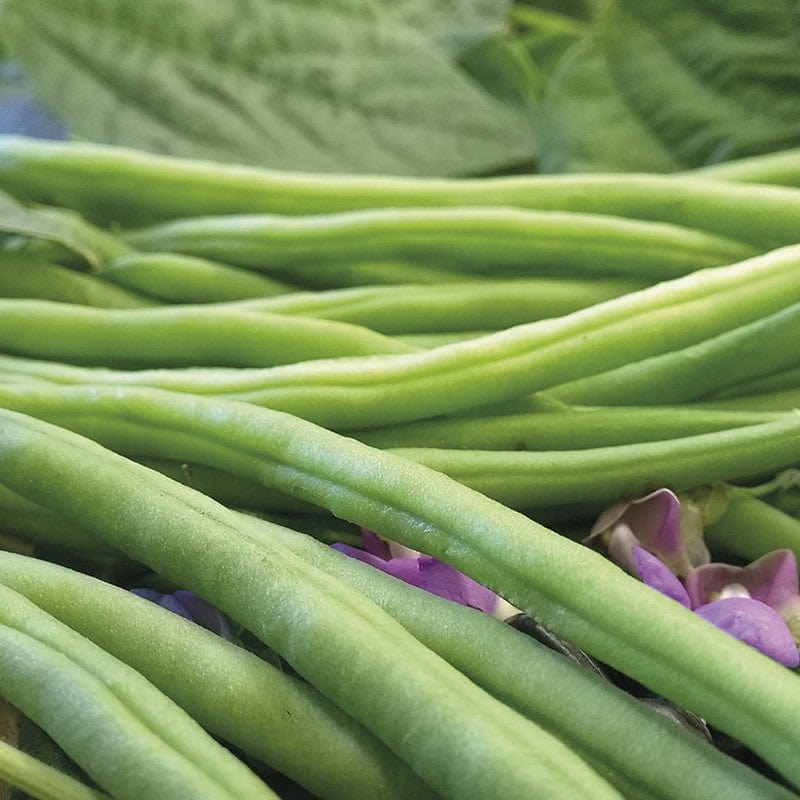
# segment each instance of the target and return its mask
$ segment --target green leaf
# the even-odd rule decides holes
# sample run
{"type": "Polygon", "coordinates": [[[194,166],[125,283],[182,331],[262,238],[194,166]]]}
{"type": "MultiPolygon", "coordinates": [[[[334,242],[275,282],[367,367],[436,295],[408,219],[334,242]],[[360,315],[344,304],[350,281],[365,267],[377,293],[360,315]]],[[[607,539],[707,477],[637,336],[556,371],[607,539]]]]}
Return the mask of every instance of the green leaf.
{"type": "Polygon", "coordinates": [[[573,47],[560,62],[545,93],[540,134],[541,166],[545,171],[673,171],[800,145],[800,44],[797,0],[609,0],[586,38],[573,47]]]}
{"type": "Polygon", "coordinates": [[[0,9],[0,24],[8,48],[27,70],[45,101],[67,121],[75,137],[158,152],[307,171],[454,175],[484,172],[528,159],[533,152],[532,135],[519,114],[493,99],[458,69],[450,55],[426,36],[369,0],[328,0],[312,4],[294,0],[84,0],[5,0],[0,9]]]}
{"type": "Polygon", "coordinates": [[[506,32],[508,25],[507,18],[512,5],[511,0],[379,0],[387,12],[403,23],[416,29],[454,54],[458,55],[488,39],[506,32]]]}

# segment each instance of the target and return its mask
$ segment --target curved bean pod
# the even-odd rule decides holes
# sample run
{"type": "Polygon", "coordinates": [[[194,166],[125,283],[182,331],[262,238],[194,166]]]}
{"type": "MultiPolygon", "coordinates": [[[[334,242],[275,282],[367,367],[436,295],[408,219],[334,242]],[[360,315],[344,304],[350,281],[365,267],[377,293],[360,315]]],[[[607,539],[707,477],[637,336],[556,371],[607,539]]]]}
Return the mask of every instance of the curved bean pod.
{"type": "MultiPolygon", "coordinates": [[[[726,389],[735,391],[738,386],[762,378],[794,368],[795,374],[800,374],[800,353],[796,347],[800,337],[800,303],[795,303],[777,312],[685,348],[626,365],[609,372],[585,378],[551,389],[549,394],[567,403],[606,405],[659,405],[697,401],[719,395],[724,397],[726,389]]],[[[773,388],[767,383],[762,390],[773,388]]],[[[754,383],[756,392],[760,384],[754,383]]]]}
{"type": "Polygon", "coordinates": [[[589,275],[631,275],[651,281],[679,276],[701,268],[732,263],[756,255],[756,249],[737,241],[673,225],[599,215],[489,207],[440,209],[373,209],[330,215],[283,217],[271,215],[244,215],[189,218],[131,232],[124,239],[138,250],[161,250],[209,258],[262,271],[278,271],[282,276],[324,273],[329,264],[400,260],[500,277],[506,274],[532,276],[546,274],[548,270],[589,275]]]}
{"type": "MultiPolygon", "coordinates": [[[[388,537],[454,565],[532,615],[563,637],[747,744],[796,785],[800,783],[796,754],[800,703],[796,675],[711,626],[675,602],[632,579],[600,555],[559,536],[523,516],[434,471],[338,435],[291,416],[243,404],[149,391],[119,392],[96,402],[107,409],[124,398],[125,421],[109,420],[104,432],[111,438],[138,416],[142,431],[153,422],[170,442],[236,466],[246,475],[324,507],[343,519],[380,531],[388,537]]],[[[63,514],[87,520],[86,504],[81,502],[81,486],[107,486],[125,463],[74,435],[11,412],[2,413],[0,451],[8,468],[2,482],[63,514]],[[70,479],[56,497],[40,478],[56,466],[70,479]]],[[[133,503],[125,519],[133,525],[143,507],[148,509],[134,539],[124,539],[127,550],[190,586],[204,564],[219,574],[219,559],[202,548],[190,574],[176,573],[175,559],[188,558],[183,548],[175,552],[154,528],[157,515],[149,510],[154,500],[133,503]]],[[[154,475],[114,487],[115,498],[87,511],[99,535],[120,536],[120,526],[102,533],[110,507],[122,511],[117,493],[164,485],[154,475]]],[[[770,427],[781,447],[796,453],[800,440],[800,420],[794,419],[770,427]]],[[[224,609],[243,580],[238,576],[231,587],[218,576],[209,582],[210,600],[224,609]]],[[[192,542],[198,541],[193,521],[192,542]]],[[[171,497],[185,495],[173,488],[171,497]]]]}
{"type": "Polygon", "coordinates": [[[432,800],[434,794],[407,767],[374,738],[309,685],[286,674],[251,653],[158,606],[113,585],[47,562],[9,553],[0,553],[0,582],[14,589],[53,616],[143,675],[208,730],[279,770],[319,797],[335,800],[380,798],[432,800]]]}
{"type": "Polygon", "coordinates": [[[408,634],[404,628],[354,590],[266,541],[254,542],[245,534],[246,519],[200,494],[64,430],[5,410],[0,428],[0,447],[4,468],[1,482],[73,520],[77,517],[96,534],[175,581],[208,599],[278,652],[303,676],[376,734],[442,796],[456,798],[498,798],[540,796],[570,800],[575,797],[619,799],[619,795],[560,742],[477,687],[408,634]]]}
{"type": "Polygon", "coordinates": [[[385,334],[434,333],[467,330],[497,330],[543,318],[559,316],[644,287],[641,282],[612,280],[592,281],[546,279],[534,280],[518,280],[421,285],[369,286],[321,292],[296,292],[275,298],[241,303],[236,307],[279,313],[342,321],[365,326],[385,334]]]}
{"type": "Polygon", "coordinates": [[[715,180],[722,180],[740,183],[755,183],[791,187],[800,187],[800,147],[771,153],[747,157],[719,163],[692,170],[687,175],[715,180]]]}
{"type": "Polygon", "coordinates": [[[73,142],[48,142],[17,137],[1,137],[0,142],[0,185],[24,198],[73,207],[100,221],[151,223],[188,216],[261,212],[285,214],[311,214],[379,207],[497,205],[606,214],[674,223],[748,241],[764,249],[796,243],[800,220],[800,193],[794,189],[736,184],[697,176],[620,174],[594,175],[536,175],[454,180],[316,175],[275,171],[148,154],[124,148],[73,142]]]}
{"type": "Polygon", "coordinates": [[[360,354],[415,352],[416,348],[361,327],[344,323],[215,307],[189,306],[118,310],[93,308],[45,301],[0,299],[0,347],[7,352],[39,358],[126,367],[215,365],[234,366],[267,366],[311,359],[360,354]]]}
{"type": "Polygon", "coordinates": [[[207,735],[193,720],[138,674],[7,587],[0,585],[0,671],[3,696],[44,729],[103,788],[120,800],[160,797],[184,800],[187,796],[223,800],[250,798],[261,800],[277,797],[244,765],[207,735]]]}

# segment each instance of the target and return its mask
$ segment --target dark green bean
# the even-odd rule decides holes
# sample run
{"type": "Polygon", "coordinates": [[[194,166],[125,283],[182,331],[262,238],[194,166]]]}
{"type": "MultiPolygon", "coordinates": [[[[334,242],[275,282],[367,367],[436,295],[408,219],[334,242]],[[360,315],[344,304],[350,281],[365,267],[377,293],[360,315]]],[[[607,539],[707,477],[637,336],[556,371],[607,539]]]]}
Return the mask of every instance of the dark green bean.
{"type": "Polygon", "coordinates": [[[497,798],[543,796],[550,798],[619,798],[618,794],[560,742],[477,687],[408,634],[399,624],[353,589],[296,558],[282,548],[248,539],[246,518],[181,485],[68,432],[4,410],[0,428],[1,482],[84,526],[171,579],[205,597],[280,653],[298,672],[376,734],[442,796],[457,798],[497,798]]]}
{"type": "Polygon", "coordinates": [[[380,207],[495,205],[601,213],[675,223],[751,242],[760,247],[768,248],[796,243],[800,216],[800,192],[785,188],[743,185],[696,176],[660,175],[532,175],[464,180],[337,176],[281,172],[148,154],[128,149],[74,142],[59,143],[13,137],[0,138],[0,185],[24,198],[76,208],[99,222],[147,223],[198,215],[262,212],[286,214],[311,214],[380,207]]]}
{"type": "Polygon", "coordinates": [[[190,218],[132,232],[125,237],[134,248],[184,253],[265,271],[275,271],[295,283],[295,275],[320,274],[330,265],[397,259],[438,267],[499,277],[506,275],[536,277],[555,269],[556,274],[599,276],[628,275],[647,282],[679,276],[702,268],[732,263],[755,255],[757,251],[737,241],[669,224],[630,220],[620,217],[510,208],[461,208],[453,209],[372,209],[332,215],[285,217],[270,215],[248,215],[190,218]]]}

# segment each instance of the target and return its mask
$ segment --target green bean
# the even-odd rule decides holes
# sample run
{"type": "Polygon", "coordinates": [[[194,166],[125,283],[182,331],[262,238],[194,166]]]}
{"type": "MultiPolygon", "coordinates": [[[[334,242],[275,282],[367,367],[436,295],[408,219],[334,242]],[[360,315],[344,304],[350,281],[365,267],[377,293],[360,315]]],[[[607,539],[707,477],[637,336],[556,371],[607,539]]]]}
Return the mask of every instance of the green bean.
{"type": "Polygon", "coordinates": [[[104,282],[91,275],[78,272],[19,253],[9,252],[0,252],[0,297],[33,298],[107,308],[131,308],[146,307],[154,304],[148,298],[104,282]]]}
{"type": "Polygon", "coordinates": [[[610,772],[609,778],[622,793],[627,782],[654,797],[668,799],[758,798],[795,796],[680,728],[604,680],[489,616],[422,592],[351,559],[346,559],[306,538],[269,527],[263,535],[279,539],[283,546],[333,575],[350,582],[402,623],[413,635],[466,674],[479,685],[550,730],[610,772]],[[502,653],[498,658],[476,658],[476,653],[502,653]]]}
{"type": "Polygon", "coordinates": [[[421,285],[369,286],[321,292],[298,292],[264,300],[240,303],[239,307],[276,313],[293,314],[329,319],[362,325],[385,334],[434,333],[465,330],[497,330],[543,318],[562,315],[644,287],[640,281],[598,280],[516,279],[518,280],[421,285]]]}
{"type": "Polygon", "coordinates": [[[40,761],[0,739],[0,781],[20,789],[37,800],[108,800],[108,795],[93,789],[72,777],[40,761]]]}
{"type": "Polygon", "coordinates": [[[740,183],[758,183],[800,188],[800,147],[781,151],[731,160],[692,170],[688,175],[716,180],[722,180],[740,183]]]}
{"type": "Polygon", "coordinates": [[[0,347],[6,351],[38,358],[125,367],[211,365],[246,366],[266,366],[310,359],[357,354],[414,352],[412,347],[361,327],[339,322],[200,306],[168,306],[149,309],[101,309],[42,301],[0,299],[0,347]]]}
{"type": "Polygon", "coordinates": [[[739,383],[715,394],[713,400],[740,397],[748,395],[757,395],[777,392],[787,390],[795,390],[800,388],[800,367],[796,367],[779,371],[763,377],[739,383]]]}
{"type": "Polygon", "coordinates": [[[800,303],[796,303],[778,311],[689,347],[623,366],[609,372],[581,379],[550,390],[552,396],[569,403],[604,405],[659,405],[696,401],[724,394],[725,389],[795,367],[800,363],[797,344],[800,339],[800,303]]]}
{"type": "Polygon", "coordinates": [[[800,521],[754,496],[750,490],[732,486],[716,487],[715,499],[722,507],[705,528],[704,536],[708,545],[716,552],[744,561],[753,561],[773,550],[787,548],[793,551],[800,561],[800,521]]]}
{"type": "Polygon", "coordinates": [[[778,418],[777,413],[724,411],[680,406],[654,406],[590,407],[572,406],[547,400],[539,395],[520,405],[518,409],[478,412],[377,428],[350,431],[349,435],[375,447],[433,447],[461,450],[573,450],[666,440],[766,422],[778,418]]]}
{"type": "MultiPolygon", "coordinates": [[[[138,416],[145,428],[149,417],[175,442],[244,467],[243,473],[329,509],[337,516],[372,529],[454,565],[584,649],[750,746],[792,782],[799,783],[794,719],[800,714],[795,675],[705,622],[681,606],[622,573],[600,555],[548,531],[527,518],[435,472],[284,414],[237,403],[141,391],[97,399],[105,409],[124,398],[125,422],[109,424],[111,434],[138,416]]],[[[237,609],[228,606],[232,593],[256,586],[246,577],[261,559],[250,553],[236,568],[236,578],[226,582],[220,569],[224,560],[199,533],[211,520],[212,503],[179,486],[170,490],[172,499],[186,497],[208,512],[197,519],[180,514],[191,537],[169,536],[158,524],[167,486],[155,473],[140,474],[124,461],[75,436],[11,412],[3,412],[0,449],[5,467],[2,483],[122,544],[122,531],[139,522],[123,539],[128,552],[197,590],[197,580],[211,570],[208,598],[237,618],[237,609]],[[148,500],[131,498],[146,486],[159,487],[148,500]],[[82,500],[88,486],[93,487],[90,507],[82,500]],[[53,473],[60,477],[52,485],[45,478],[53,473]],[[113,526],[105,525],[110,515],[117,519],[113,526]]],[[[783,446],[797,449],[800,422],[774,423],[773,434],[783,425],[783,446]]],[[[325,642],[326,673],[337,657],[325,642]]],[[[317,686],[330,696],[342,698],[341,688],[317,686]]],[[[403,656],[389,654],[384,640],[379,648],[392,664],[403,656]]],[[[224,536],[228,560],[233,548],[230,535],[224,536]]],[[[487,796],[476,789],[471,775],[469,795],[487,796]]],[[[395,682],[388,679],[380,688],[385,694],[395,682]]],[[[262,603],[274,613],[278,603],[262,603]]],[[[167,514],[174,527],[175,507],[167,514]]],[[[362,689],[358,700],[373,696],[362,689]]]]}
{"type": "Polygon", "coordinates": [[[287,411],[336,429],[365,428],[437,416],[526,395],[572,379],[602,372],[632,361],[684,347],[779,310],[800,300],[800,271],[796,270],[800,247],[779,250],[738,264],[698,273],[616,298],[562,317],[517,326],[484,338],[411,354],[334,359],[286,365],[268,370],[158,370],[135,373],[101,370],[73,370],[57,365],[52,369],[29,363],[23,369],[29,376],[74,383],[146,385],[199,394],[218,394],[287,411]]]}
{"type": "Polygon", "coordinates": [[[776,412],[797,410],[800,406],[800,388],[791,388],[762,394],[746,395],[729,398],[707,400],[697,405],[707,408],[723,410],[750,411],[769,411],[776,412]]]}
{"type": "Polygon", "coordinates": [[[623,496],[642,494],[655,487],[666,486],[681,490],[718,480],[746,479],[800,463],[800,453],[797,449],[800,432],[800,416],[786,413],[782,420],[656,442],[645,442],[612,447],[542,452],[451,450],[432,448],[395,448],[392,452],[443,473],[468,486],[513,508],[525,509],[595,503],[601,509],[623,496]]]}
{"type": "Polygon", "coordinates": [[[675,223],[745,240],[764,249],[795,243],[800,219],[800,193],[792,189],[764,186],[736,185],[729,182],[699,177],[621,174],[595,175],[535,175],[459,180],[337,176],[282,172],[147,154],[128,149],[74,142],[56,143],[13,137],[0,138],[0,185],[24,198],[76,208],[96,221],[146,224],[188,216],[260,212],[284,214],[312,214],[381,207],[466,206],[501,206],[591,212],[675,223]]]}
{"type": "Polygon", "coordinates": [[[547,275],[549,270],[580,275],[628,275],[651,281],[678,276],[702,268],[731,263],[755,255],[755,249],[740,242],[670,224],[630,220],[612,216],[488,207],[439,209],[372,209],[329,215],[302,216],[246,215],[189,218],[131,232],[124,239],[135,248],[185,253],[265,271],[279,270],[281,275],[318,274],[331,265],[361,261],[398,259],[467,272],[475,271],[494,277],[547,275]]]}
{"type": "Polygon", "coordinates": [[[73,760],[115,798],[263,798],[277,797],[245,766],[206,734],[192,719],[133,670],[63,624],[8,587],[0,585],[0,671],[3,696],[49,733],[73,760]]]}
{"type": "Polygon", "coordinates": [[[442,796],[456,798],[481,797],[616,798],[620,797],[562,743],[484,692],[418,642],[397,623],[353,589],[264,540],[255,543],[246,536],[247,519],[200,494],[64,430],[6,411],[0,431],[3,483],[88,528],[167,577],[205,597],[276,650],[306,679],[376,734],[442,796]]]}
{"type": "Polygon", "coordinates": [[[349,798],[433,798],[431,791],[397,758],[309,685],[286,674],[247,651],[162,608],[114,586],[56,565],[15,554],[0,553],[0,581],[143,675],[209,731],[271,765],[319,797],[345,800],[349,798]]]}
{"type": "Polygon", "coordinates": [[[293,291],[293,287],[279,282],[264,275],[207,260],[170,253],[144,253],[132,252],[108,260],[97,273],[105,280],[164,302],[177,303],[207,303],[266,297],[293,291]]]}

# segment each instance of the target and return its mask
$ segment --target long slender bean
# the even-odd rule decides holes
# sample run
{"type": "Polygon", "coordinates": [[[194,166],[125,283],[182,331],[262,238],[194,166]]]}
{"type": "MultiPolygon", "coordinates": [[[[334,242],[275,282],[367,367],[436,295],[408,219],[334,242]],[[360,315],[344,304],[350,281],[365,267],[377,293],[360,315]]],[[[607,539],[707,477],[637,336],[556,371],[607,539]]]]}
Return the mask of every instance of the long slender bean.
{"type": "Polygon", "coordinates": [[[756,183],[792,187],[800,187],[800,147],[776,152],[727,161],[692,170],[688,175],[716,180],[724,180],[739,183],[756,183]]]}
{"type": "Polygon", "coordinates": [[[110,800],[106,794],[91,788],[74,778],[40,761],[0,739],[0,780],[11,786],[15,786],[37,800],[110,800]]]}
{"type": "Polygon", "coordinates": [[[701,177],[620,174],[600,175],[520,176],[463,180],[338,176],[282,172],[146,154],[124,148],[78,143],[54,143],[15,137],[1,137],[0,142],[0,185],[24,198],[68,206],[102,222],[149,223],[197,215],[247,213],[311,214],[380,207],[495,205],[608,214],[675,223],[747,241],[764,248],[795,244],[800,220],[800,192],[789,188],[735,184],[701,177]]]}
{"type": "Polygon", "coordinates": [[[198,394],[218,394],[287,411],[336,429],[373,427],[447,414],[521,396],[576,378],[596,374],[635,360],[684,347],[770,314],[800,300],[800,273],[797,269],[800,247],[783,249],[738,264],[697,273],[636,292],[557,318],[514,327],[480,339],[410,354],[335,359],[286,365],[268,370],[158,370],[135,373],[89,370],[70,370],[60,366],[48,372],[39,365],[28,365],[26,372],[33,377],[96,384],[149,385],[198,394]]]}
{"type": "Polygon", "coordinates": [[[45,301],[0,299],[0,346],[4,351],[39,358],[124,367],[217,365],[238,366],[266,366],[310,359],[359,354],[414,352],[415,348],[362,327],[346,323],[215,307],[169,306],[147,309],[101,309],[45,301]]]}
{"type": "Polygon", "coordinates": [[[757,251],[741,242],[674,225],[599,215],[491,207],[483,208],[411,209],[373,209],[329,215],[302,216],[246,215],[189,218],[131,232],[124,238],[138,250],[161,250],[203,257],[265,271],[279,270],[281,275],[319,274],[332,264],[398,259],[467,272],[477,272],[497,277],[508,274],[535,277],[550,272],[595,276],[631,275],[651,281],[678,276],[701,268],[727,264],[755,255],[757,251]]]}
{"type": "Polygon", "coordinates": [[[408,768],[373,737],[311,687],[235,645],[178,616],[113,585],[47,562],[14,554],[0,553],[0,581],[143,675],[209,731],[278,769],[319,797],[345,800],[349,798],[433,798],[432,792],[408,768]]]}
{"type": "Polygon", "coordinates": [[[763,377],[739,383],[715,394],[713,400],[771,393],[787,390],[795,390],[800,388],[800,367],[779,371],[763,377]]]}
{"type": "Polygon", "coordinates": [[[589,377],[552,389],[549,394],[566,402],[589,404],[659,405],[696,401],[716,396],[726,389],[796,367],[800,364],[800,353],[796,347],[800,337],[800,302],[697,344],[678,350],[626,365],[606,373],[589,377]]]}
{"type": "Polygon", "coordinates": [[[497,697],[554,732],[611,772],[609,778],[624,794],[625,780],[657,798],[708,799],[786,797],[795,796],[658,715],[609,683],[491,617],[422,592],[351,559],[346,559],[308,539],[270,526],[263,535],[279,539],[283,546],[327,571],[352,583],[402,623],[411,633],[497,697]],[[502,653],[499,658],[476,658],[476,653],[502,653]]]}
{"type": "Polygon", "coordinates": [[[241,303],[239,307],[277,313],[294,314],[348,322],[365,326],[385,334],[438,333],[447,331],[500,329],[542,318],[562,315],[644,287],[644,283],[633,281],[609,280],[602,281],[545,279],[537,280],[518,280],[427,285],[370,286],[320,292],[298,292],[264,300],[241,303]]]}
{"type": "MultiPolygon", "coordinates": [[[[150,398],[143,393],[125,398],[126,413],[153,414],[162,428],[180,428],[180,440],[236,460],[246,453],[252,475],[271,485],[324,506],[337,515],[453,564],[570,640],[752,747],[793,783],[800,783],[793,720],[800,715],[796,675],[718,630],[673,601],[630,578],[598,554],[565,539],[440,474],[281,413],[246,405],[188,396],[150,398]]],[[[236,567],[236,575],[222,571],[221,556],[201,532],[224,512],[183,487],[168,487],[156,473],[142,473],[86,440],[12,412],[4,412],[0,438],[5,484],[65,515],[75,517],[165,573],[196,589],[237,618],[243,612],[236,593],[257,588],[248,576],[264,559],[250,552],[236,567]],[[171,536],[160,525],[167,492],[174,502],[183,497],[207,513],[196,516],[181,510],[181,524],[190,526],[191,537],[176,534],[174,504],[169,509],[171,536]],[[42,483],[55,469],[60,477],[55,486],[42,483]],[[89,485],[95,500],[89,509],[83,499],[89,485]],[[105,525],[110,514],[117,518],[114,527],[105,525]]],[[[389,661],[381,693],[394,692],[393,669],[404,657],[390,652],[382,636],[379,649],[389,661]]],[[[304,625],[292,632],[294,661],[306,653],[300,644],[312,626],[304,625]]],[[[322,656],[328,677],[339,656],[333,639],[322,656]]],[[[465,772],[463,763],[458,763],[459,780],[467,779],[471,797],[481,777],[465,772]]],[[[245,547],[224,534],[227,559],[245,547]]],[[[357,699],[362,717],[373,693],[361,687],[357,699]]],[[[339,682],[322,690],[342,703],[342,688],[339,682]]],[[[347,658],[350,674],[364,675],[351,661],[362,649],[347,658]]],[[[304,613],[310,613],[307,585],[303,590],[304,613]]],[[[383,721],[391,727],[402,724],[395,716],[383,721]]],[[[440,750],[436,768],[441,778],[443,759],[440,750]]],[[[792,443],[791,427],[787,422],[785,441],[792,443]]],[[[325,598],[325,611],[332,609],[332,598],[325,598]]],[[[436,681],[440,693],[448,679],[436,681]]],[[[451,736],[461,726],[452,720],[451,736]]],[[[304,618],[294,608],[293,621],[304,618]]],[[[461,697],[458,709],[470,705],[461,697]]]]}
{"type": "Polygon", "coordinates": [[[103,788],[116,798],[187,798],[273,798],[277,797],[247,767],[205,733],[191,718],[134,671],[9,588],[0,585],[0,670],[3,695],[26,715],[36,722],[103,788]]]}
{"type": "Polygon", "coordinates": [[[704,535],[707,542],[715,551],[743,561],[753,561],[773,550],[784,548],[791,549],[800,561],[800,521],[754,496],[749,490],[738,487],[725,486],[716,489],[723,494],[723,499],[716,497],[716,502],[721,503],[723,509],[705,528],[704,535]]]}
{"type": "Polygon", "coordinates": [[[271,296],[293,291],[293,287],[258,273],[203,259],[171,253],[144,253],[132,252],[107,260],[97,272],[106,281],[164,302],[183,303],[199,303],[222,302],[271,296]]]}
{"type": "Polygon", "coordinates": [[[43,299],[91,306],[113,308],[137,308],[150,306],[155,304],[146,297],[106,283],[89,274],[82,273],[21,254],[12,252],[0,252],[0,296],[9,297],[43,299]]]}
{"type": "Polygon", "coordinates": [[[484,692],[409,635],[400,625],[357,592],[281,549],[252,541],[240,530],[247,520],[204,496],[68,432],[11,412],[3,412],[0,441],[3,462],[3,483],[71,519],[79,518],[93,532],[218,606],[287,659],[298,672],[376,734],[440,794],[453,798],[561,797],[618,798],[618,794],[560,742],[484,692]],[[93,498],[87,509],[87,493],[93,498]]]}
{"type": "Polygon", "coordinates": [[[513,410],[499,409],[383,427],[352,431],[348,434],[374,447],[436,447],[450,449],[493,450],[571,450],[665,440],[765,422],[778,418],[776,412],[741,412],[678,406],[644,407],[633,406],[611,407],[581,407],[562,404],[534,396],[513,410]]]}

